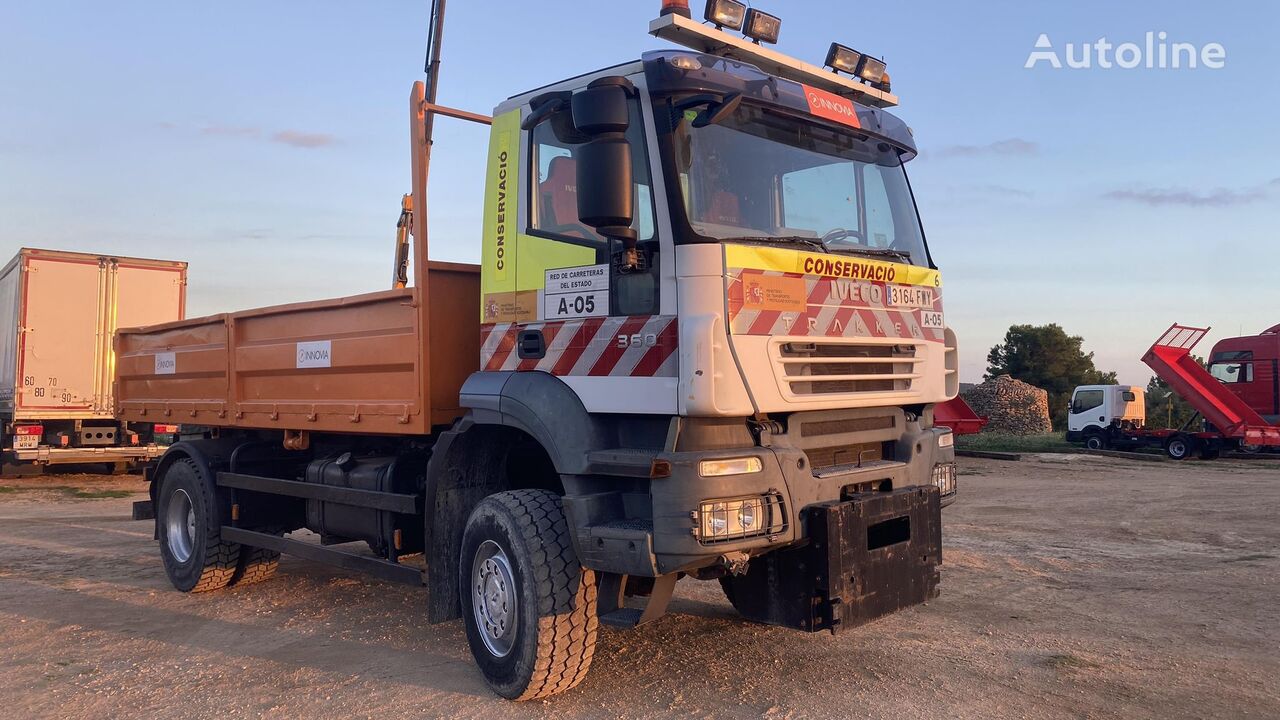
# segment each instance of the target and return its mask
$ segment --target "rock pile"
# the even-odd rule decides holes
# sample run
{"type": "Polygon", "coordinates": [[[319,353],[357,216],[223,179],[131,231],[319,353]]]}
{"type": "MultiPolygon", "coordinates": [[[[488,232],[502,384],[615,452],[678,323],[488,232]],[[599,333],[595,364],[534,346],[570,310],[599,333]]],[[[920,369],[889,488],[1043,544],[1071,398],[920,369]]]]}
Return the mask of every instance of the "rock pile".
{"type": "Polygon", "coordinates": [[[1001,375],[960,393],[964,399],[978,415],[990,418],[988,423],[982,431],[1015,435],[1038,435],[1052,432],[1048,401],[1048,395],[1046,391],[1014,379],[1007,375],[1001,375]]]}

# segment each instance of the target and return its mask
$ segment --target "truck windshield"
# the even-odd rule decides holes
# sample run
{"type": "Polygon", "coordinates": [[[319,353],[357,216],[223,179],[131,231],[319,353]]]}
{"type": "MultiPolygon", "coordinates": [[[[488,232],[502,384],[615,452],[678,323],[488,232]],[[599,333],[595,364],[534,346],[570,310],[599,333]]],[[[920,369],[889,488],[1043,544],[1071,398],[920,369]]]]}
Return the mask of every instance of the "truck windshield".
{"type": "Polygon", "coordinates": [[[927,266],[929,262],[921,228],[898,151],[888,143],[859,133],[853,128],[839,130],[744,103],[725,119],[703,127],[693,127],[694,112],[687,112],[675,132],[675,152],[687,216],[691,229],[708,238],[800,243],[833,252],[876,255],[927,266]]]}

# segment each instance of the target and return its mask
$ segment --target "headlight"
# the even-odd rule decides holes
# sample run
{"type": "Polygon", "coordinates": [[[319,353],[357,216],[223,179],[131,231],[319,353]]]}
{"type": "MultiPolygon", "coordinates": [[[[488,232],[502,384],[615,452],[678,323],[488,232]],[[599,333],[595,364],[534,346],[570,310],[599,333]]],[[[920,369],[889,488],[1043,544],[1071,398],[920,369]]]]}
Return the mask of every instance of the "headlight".
{"type": "Polygon", "coordinates": [[[763,495],[739,498],[709,500],[701,503],[695,515],[694,532],[701,544],[709,544],[778,533],[784,531],[787,525],[780,495],[763,495]]]}
{"type": "Polygon", "coordinates": [[[954,432],[948,431],[938,436],[938,447],[942,448],[947,447],[952,447],[954,444],[954,432]]]}
{"type": "Polygon", "coordinates": [[[739,475],[760,472],[762,468],[761,460],[757,457],[744,457],[715,460],[704,460],[699,463],[699,474],[704,477],[713,477],[739,475]]]}

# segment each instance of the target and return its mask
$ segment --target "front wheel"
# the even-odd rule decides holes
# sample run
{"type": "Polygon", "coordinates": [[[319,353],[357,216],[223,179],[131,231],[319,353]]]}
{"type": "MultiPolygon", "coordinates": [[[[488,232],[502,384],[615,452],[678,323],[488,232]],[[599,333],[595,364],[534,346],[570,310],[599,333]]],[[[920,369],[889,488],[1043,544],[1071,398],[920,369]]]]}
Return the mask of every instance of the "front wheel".
{"type": "Polygon", "coordinates": [[[1085,448],[1092,450],[1104,450],[1107,446],[1105,439],[1101,434],[1093,433],[1086,437],[1085,442],[1085,448]]]}
{"type": "Polygon", "coordinates": [[[547,697],[571,689],[584,679],[592,660],[598,627],[596,577],[593,571],[581,567],[574,551],[560,497],[543,490],[516,490],[485,497],[472,513],[465,528],[460,557],[459,575],[462,610],[469,646],[490,688],[507,699],[526,700],[547,697]]]}

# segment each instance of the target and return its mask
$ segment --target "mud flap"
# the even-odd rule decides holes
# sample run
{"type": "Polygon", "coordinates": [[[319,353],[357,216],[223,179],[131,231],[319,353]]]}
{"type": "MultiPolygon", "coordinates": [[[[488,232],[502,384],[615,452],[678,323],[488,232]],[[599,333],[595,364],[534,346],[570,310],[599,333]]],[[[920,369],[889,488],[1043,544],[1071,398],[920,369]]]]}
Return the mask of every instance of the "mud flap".
{"type": "Polygon", "coordinates": [[[936,487],[924,486],[883,493],[858,494],[845,501],[818,504],[805,508],[808,543],[802,547],[775,552],[752,560],[748,574],[730,579],[726,586],[734,605],[747,619],[809,631],[838,630],[862,625],[888,614],[938,597],[941,557],[941,524],[940,497],[936,487]]]}

